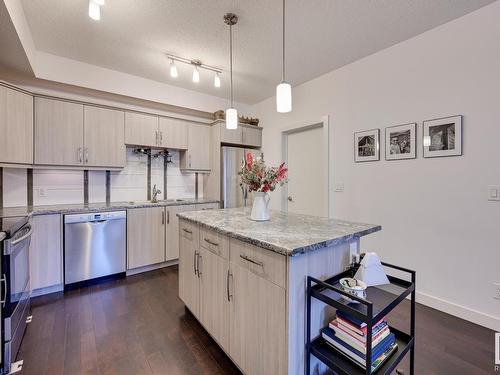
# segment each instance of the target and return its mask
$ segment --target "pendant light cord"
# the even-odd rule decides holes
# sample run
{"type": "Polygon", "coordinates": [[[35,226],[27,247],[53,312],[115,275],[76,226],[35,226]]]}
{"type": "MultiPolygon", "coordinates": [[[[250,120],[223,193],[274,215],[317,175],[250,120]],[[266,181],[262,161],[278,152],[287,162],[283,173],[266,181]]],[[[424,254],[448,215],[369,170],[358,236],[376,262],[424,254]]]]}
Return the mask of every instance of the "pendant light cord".
{"type": "Polygon", "coordinates": [[[283,0],[282,4],[282,82],[286,81],[285,80],[285,0],[283,0]]]}
{"type": "Polygon", "coordinates": [[[232,41],[232,26],[231,24],[229,25],[230,29],[230,98],[231,108],[234,108],[233,103],[233,60],[232,41]]]}

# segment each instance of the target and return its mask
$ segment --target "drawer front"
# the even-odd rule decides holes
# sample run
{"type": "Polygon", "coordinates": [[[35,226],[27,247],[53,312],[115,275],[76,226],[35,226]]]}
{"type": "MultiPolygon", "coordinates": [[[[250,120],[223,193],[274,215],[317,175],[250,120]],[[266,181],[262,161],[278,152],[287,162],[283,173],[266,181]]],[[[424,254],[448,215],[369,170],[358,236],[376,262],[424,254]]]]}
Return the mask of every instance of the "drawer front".
{"type": "Polygon", "coordinates": [[[196,224],[191,223],[181,219],[179,221],[179,236],[180,236],[190,241],[193,241],[193,247],[194,245],[196,250],[197,249],[199,244],[199,232],[198,225],[196,224]]]}
{"type": "Polygon", "coordinates": [[[264,249],[255,246],[235,239],[230,239],[230,260],[235,263],[278,285],[286,289],[286,256],[264,249]]]}
{"type": "Polygon", "coordinates": [[[224,258],[225,259],[229,259],[229,238],[218,233],[212,230],[205,228],[200,228],[200,246],[224,258]]]}
{"type": "Polygon", "coordinates": [[[207,210],[218,209],[219,207],[219,203],[203,203],[201,204],[196,204],[196,210],[207,210]]]}

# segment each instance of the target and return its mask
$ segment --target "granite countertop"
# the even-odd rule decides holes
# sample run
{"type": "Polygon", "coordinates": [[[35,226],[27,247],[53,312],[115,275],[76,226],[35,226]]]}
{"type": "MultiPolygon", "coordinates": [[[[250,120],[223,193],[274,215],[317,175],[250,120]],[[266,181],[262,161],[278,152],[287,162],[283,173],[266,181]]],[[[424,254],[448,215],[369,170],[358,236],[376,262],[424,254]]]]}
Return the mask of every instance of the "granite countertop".
{"type": "Polygon", "coordinates": [[[313,216],[271,211],[271,220],[266,222],[257,222],[250,220],[250,208],[233,208],[204,211],[186,212],[176,214],[181,218],[201,225],[233,238],[288,256],[294,256],[325,247],[344,243],[356,238],[382,230],[380,225],[357,223],[334,219],[329,219],[313,216]]]}
{"type": "Polygon", "coordinates": [[[210,199],[184,199],[180,200],[170,200],[160,201],[157,203],[152,203],[148,201],[126,202],[94,203],[88,205],[80,204],[59,205],[24,207],[13,207],[0,209],[0,218],[36,215],[61,214],[86,213],[89,212],[112,211],[135,208],[156,207],[173,206],[199,204],[210,203],[218,203],[218,200],[210,199]]]}

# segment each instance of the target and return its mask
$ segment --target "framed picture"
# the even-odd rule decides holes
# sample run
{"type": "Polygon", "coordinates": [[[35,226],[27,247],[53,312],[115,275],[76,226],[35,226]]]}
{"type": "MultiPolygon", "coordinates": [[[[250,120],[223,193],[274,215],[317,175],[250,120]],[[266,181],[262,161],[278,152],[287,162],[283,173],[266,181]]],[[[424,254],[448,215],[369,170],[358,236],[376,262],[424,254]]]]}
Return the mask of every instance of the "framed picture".
{"type": "Polygon", "coordinates": [[[462,115],[450,117],[423,121],[423,143],[424,157],[427,158],[434,157],[457,156],[462,155],[462,115]]]}
{"type": "Polygon", "coordinates": [[[379,129],[367,130],[369,131],[358,132],[354,134],[354,140],[355,162],[376,161],[380,160],[380,153],[379,149],[380,137],[380,133],[379,129]]]}
{"type": "Polygon", "coordinates": [[[385,128],[385,156],[386,160],[412,159],[416,158],[416,123],[405,124],[385,128]]]}

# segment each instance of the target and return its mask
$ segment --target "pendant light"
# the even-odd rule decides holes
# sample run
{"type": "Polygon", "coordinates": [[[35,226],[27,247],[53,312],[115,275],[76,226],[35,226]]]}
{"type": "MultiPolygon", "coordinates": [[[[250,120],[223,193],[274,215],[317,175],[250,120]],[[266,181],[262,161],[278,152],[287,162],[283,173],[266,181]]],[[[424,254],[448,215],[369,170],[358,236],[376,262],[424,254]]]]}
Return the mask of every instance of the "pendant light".
{"type": "Polygon", "coordinates": [[[171,59],[170,66],[170,73],[171,77],[175,78],[178,77],[178,72],[177,67],[173,59],[171,59]]]}
{"type": "Polygon", "coordinates": [[[284,113],[291,112],[292,108],[292,100],[291,85],[285,81],[285,0],[283,0],[282,5],[282,78],[281,83],[277,85],[276,90],[276,104],[277,112],[284,113]]]}
{"type": "Polygon", "coordinates": [[[236,129],[238,125],[238,115],[237,111],[234,107],[233,100],[233,71],[232,67],[233,63],[232,42],[232,27],[237,23],[238,19],[237,15],[232,13],[228,13],[224,15],[224,22],[229,25],[230,45],[230,108],[226,109],[226,129],[236,129]]]}

